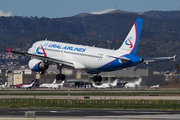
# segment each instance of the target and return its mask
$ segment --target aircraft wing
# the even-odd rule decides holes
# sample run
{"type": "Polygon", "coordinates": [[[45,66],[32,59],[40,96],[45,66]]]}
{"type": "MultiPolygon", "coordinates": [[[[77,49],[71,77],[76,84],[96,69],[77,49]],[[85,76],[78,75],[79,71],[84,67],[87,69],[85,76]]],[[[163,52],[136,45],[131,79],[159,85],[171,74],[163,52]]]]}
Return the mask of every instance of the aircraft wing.
{"type": "Polygon", "coordinates": [[[37,55],[28,53],[26,52],[22,52],[10,50],[12,49],[10,48],[9,47],[8,51],[14,53],[28,56],[42,60],[43,60],[55,63],[62,64],[69,66],[74,67],[74,63],[66,60],[62,60],[58,58],[59,59],[53,58],[42,56],[37,55]]]}
{"type": "Polygon", "coordinates": [[[147,58],[142,58],[144,59],[143,63],[144,61],[147,65],[149,62],[152,62],[160,60],[169,60],[173,59],[175,62],[175,59],[176,55],[172,56],[174,57],[161,57],[147,58]]]}

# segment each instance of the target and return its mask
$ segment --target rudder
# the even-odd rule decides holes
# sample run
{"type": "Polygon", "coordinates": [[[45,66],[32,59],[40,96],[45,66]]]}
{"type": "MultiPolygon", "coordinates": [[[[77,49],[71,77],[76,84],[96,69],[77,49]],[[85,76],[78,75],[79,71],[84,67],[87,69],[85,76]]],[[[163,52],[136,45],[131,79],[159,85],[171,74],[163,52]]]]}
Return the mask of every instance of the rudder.
{"type": "Polygon", "coordinates": [[[138,18],[132,27],[130,31],[127,36],[122,45],[117,51],[123,51],[125,55],[126,54],[134,54],[134,55],[136,54],[138,45],[141,32],[143,21],[143,19],[139,18],[138,18]]]}

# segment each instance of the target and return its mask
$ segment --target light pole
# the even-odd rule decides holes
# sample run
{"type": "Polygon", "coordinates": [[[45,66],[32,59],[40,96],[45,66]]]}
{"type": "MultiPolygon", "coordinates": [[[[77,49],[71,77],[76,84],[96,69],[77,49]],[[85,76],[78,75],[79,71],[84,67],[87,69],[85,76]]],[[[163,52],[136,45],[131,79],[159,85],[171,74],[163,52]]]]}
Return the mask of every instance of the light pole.
{"type": "Polygon", "coordinates": [[[107,40],[108,45],[108,49],[110,49],[110,45],[112,42],[113,41],[107,40]]]}

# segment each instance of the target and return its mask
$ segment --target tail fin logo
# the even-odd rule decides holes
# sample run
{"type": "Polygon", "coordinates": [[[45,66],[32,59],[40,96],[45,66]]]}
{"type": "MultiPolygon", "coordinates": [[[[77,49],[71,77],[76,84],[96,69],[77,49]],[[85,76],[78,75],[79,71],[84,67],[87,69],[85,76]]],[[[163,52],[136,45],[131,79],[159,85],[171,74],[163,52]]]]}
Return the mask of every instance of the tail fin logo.
{"type": "Polygon", "coordinates": [[[125,44],[131,47],[128,48],[133,48],[132,39],[132,35],[130,38],[126,39],[125,44]]]}

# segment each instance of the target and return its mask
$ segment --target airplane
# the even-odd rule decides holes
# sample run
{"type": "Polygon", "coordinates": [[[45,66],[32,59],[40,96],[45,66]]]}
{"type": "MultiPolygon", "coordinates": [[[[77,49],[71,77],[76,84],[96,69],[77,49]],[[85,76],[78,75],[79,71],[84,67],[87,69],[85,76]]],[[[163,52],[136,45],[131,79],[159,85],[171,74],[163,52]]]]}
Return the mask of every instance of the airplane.
{"type": "Polygon", "coordinates": [[[95,85],[95,83],[93,81],[92,84],[95,88],[100,88],[104,89],[107,88],[108,89],[110,87],[108,83],[104,83],[101,85],[95,85]]]}
{"type": "Polygon", "coordinates": [[[4,85],[0,85],[0,88],[5,89],[7,87],[7,83],[6,81],[4,85]]]}
{"type": "Polygon", "coordinates": [[[23,85],[21,88],[29,89],[27,88],[31,89],[33,87],[34,83],[34,80],[30,85],[23,85]]]}
{"type": "Polygon", "coordinates": [[[56,84],[58,83],[52,84],[51,88],[58,89],[63,87],[65,81],[61,81],[63,82],[59,84],[56,84]]]}
{"type": "Polygon", "coordinates": [[[131,29],[120,48],[116,50],[107,49],[87,46],[72,44],[47,40],[47,39],[35,42],[30,49],[26,52],[15,51],[11,50],[11,46],[8,50],[10,54],[10,52],[19,54],[32,57],[28,64],[30,69],[37,72],[41,72],[41,74],[44,74],[45,72],[51,64],[56,64],[59,71],[59,74],[56,75],[56,79],[59,80],[65,80],[65,76],[62,72],[62,68],[65,67],[71,67],[75,69],[82,70],[83,70],[90,74],[94,74],[93,79],[94,82],[100,82],[102,81],[102,77],[98,74],[101,72],[107,72],[119,70],[129,67],[131,67],[141,63],[145,63],[148,64],[149,62],[153,62],[159,60],[168,60],[173,59],[175,60],[176,55],[172,57],[163,57],[147,58],[143,58],[139,56],[136,55],[137,50],[141,31],[143,22],[143,19],[139,18],[138,18],[133,25],[131,29]]]}
{"type": "Polygon", "coordinates": [[[30,84],[27,83],[27,84],[26,83],[20,84],[17,85],[16,88],[21,88],[23,85],[29,85],[35,80],[32,80],[30,84]]]}
{"type": "Polygon", "coordinates": [[[52,84],[46,83],[44,83],[39,86],[41,88],[47,88],[51,87],[51,85],[56,83],[56,79],[55,78],[52,84]]]}
{"type": "Polygon", "coordinates": [[[52,88],[56,89],[61,88],[63,87],[64,81],[61,82],[63,83],[58,84],[57,82],[56,84],[56,79],[55,79],[52,84],[48,84],[46,83],[39,86],[41,88],[52,88]]]}
{"type": "Polygon", "coordinates": [[[124,86],[126,88],[134,88],[140,86],[140,84],[142,80],[142,78],[141,79],[140,77],[138,81],[126,83],[124,86]]]}
{"type": "Polygon", "coordinates": [[[107,88],[108,90],[109,87],[113,87],[117,86],[117,83],[118,79],[117,79],[112,83],[104,83],[100,85],[95,85],[94,81],[93,83],[92,81],[92,85],[96,88],[100,88],[104,89],[107,88]]]}
{"type": "Polygon", "coordinates": [[[155,89],[159,88],[159,84],[155,85],[149,87],[152,88],[150,89],[155,88],[155,89]]]}

